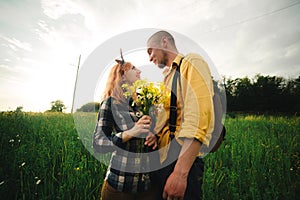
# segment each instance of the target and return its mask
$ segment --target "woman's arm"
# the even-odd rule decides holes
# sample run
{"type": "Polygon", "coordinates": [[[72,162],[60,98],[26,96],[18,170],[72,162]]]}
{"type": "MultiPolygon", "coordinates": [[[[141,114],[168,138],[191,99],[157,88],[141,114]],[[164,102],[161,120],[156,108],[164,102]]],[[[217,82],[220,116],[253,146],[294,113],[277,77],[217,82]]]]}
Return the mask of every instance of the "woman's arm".
{"type": "MultiPolygon", "coordinates": [[[[111,98],[110,98],[102,102],[98,115],[98,122],[94,134],[93,142],[93,146],[96,151],[101,153],[105,153],[114,151],[116,147],[123,148],[127,145],[124,144],[135,137],[139,136],[140,134],[149,132],[151,124],[151,118],[146,115],[137,121],[132,128],[125,131],[113,134],[114,128],[113,128],[116,124],[114,118],[111,107],[111,98]]],[[[118,124],[126,128],[129,124],[118,124]]]]}
{"type": "Polygon", "coordinates": [[[93,139],[93,146],[96,152],[103,153],[111,152],[115,150],[115,146],[112,141],[113,137],[112,133],[114,124],[112,112],[111,107],[111,98],[108,98],[101,103],[101,106],[98,113],[98,121],[94,132],[93,139]]]}

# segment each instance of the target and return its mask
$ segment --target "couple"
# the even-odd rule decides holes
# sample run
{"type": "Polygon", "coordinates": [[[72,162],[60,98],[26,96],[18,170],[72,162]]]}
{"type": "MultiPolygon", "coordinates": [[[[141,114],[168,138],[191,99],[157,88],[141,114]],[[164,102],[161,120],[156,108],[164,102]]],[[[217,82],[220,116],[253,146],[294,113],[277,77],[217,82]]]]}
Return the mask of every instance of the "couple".
{"type": "Polygon", "coordinates": [[[104,200],[113,199],[183,199],[187,200],[196,199],[202,199],[202,179],[204,171],[203,159],[199,157],[201,145],[208,145],[213,128],[214,120],[212,97],[214,92],[210,71],[205,61],[198,55],[190,53],[185,56],[178,53],[173,36],[165,31],[160,31],[153,34],[147,41],[147,51],[150,61],[161,68],[166,66],[164,83],[167,88],[172,88],[172,82],[178,67],[181,78],[176,84],[175,94],[177,94],[175,114],[175,130],[169,123],[174,120],[171,106],[166,106],[166,116],[163,120],[158,117],[156,121],[147,115],[137,118],[135,114],[136,108],[123,94],[122,83],[131,84],[140,78],[141,71],[129,62],[125,62],[123,58],[112,68],[110,73],[98,115],[98,122],[94,134],[93,145],[96,152],[112,152],[112,156],[102,188],[101,198],[104,200]],[[137,152],[142,134],[146,134],[145,147],[150,151],[160,149],[160,160],[162,168],[154,172],[143,171],[141,167],[149,167],[153,161],[147,155],[141,156],[137,153],[132,156],[130,152],[137,152]],[[155,129],[150,128],[155,124],[155,129]]]}

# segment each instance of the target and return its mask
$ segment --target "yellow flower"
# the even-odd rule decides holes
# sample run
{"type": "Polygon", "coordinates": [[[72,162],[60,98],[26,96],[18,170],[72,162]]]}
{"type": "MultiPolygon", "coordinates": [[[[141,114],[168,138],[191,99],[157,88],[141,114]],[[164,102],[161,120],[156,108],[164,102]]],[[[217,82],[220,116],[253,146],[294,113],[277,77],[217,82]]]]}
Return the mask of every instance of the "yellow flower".
{"type": "Polygon", "coordinates": [[[149,82],[144,79],[143,79],[135,81],[132,86],[129,86],[125,84],[122,85],[122,88],[126,90],[124,93],[125,98],[126,97],[131,97],[133,100],[133,104],[139,107],[143,114],[149,114],[150,109],[154,106],[155,107],[156,107],[160,104],[164,104],[165,100],[164,93],[164,88],[165,90],[163,83],[159,83],[149,82]]]}

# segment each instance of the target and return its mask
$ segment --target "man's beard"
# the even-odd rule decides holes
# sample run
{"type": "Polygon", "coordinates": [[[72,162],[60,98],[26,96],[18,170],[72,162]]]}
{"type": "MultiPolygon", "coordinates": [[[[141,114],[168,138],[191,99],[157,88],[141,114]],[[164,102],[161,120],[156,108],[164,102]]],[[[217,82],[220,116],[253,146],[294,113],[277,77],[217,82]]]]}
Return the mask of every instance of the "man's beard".
{"type": "Polygon", "coordinates": [[[163,57],[161,61],[159,61],[161,62],[156,65],[161,69],[163,69],[165,67],[168,60],[167,53],[163,51],[163,57]]]}
{"type": "Polygon", "coordinates": [[[163,69],[165,66],[165,64],[157,64],[158,68],[163,69]]]}

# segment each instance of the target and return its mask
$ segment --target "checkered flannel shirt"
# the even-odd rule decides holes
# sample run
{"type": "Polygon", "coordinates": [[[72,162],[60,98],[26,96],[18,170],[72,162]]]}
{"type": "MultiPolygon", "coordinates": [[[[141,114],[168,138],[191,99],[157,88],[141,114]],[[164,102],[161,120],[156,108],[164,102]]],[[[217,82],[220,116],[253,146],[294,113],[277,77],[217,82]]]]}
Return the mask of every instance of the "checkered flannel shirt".
{"type": "Polygon", "coordinates": [[[134,138],[126,142],[122,143],[122,132],[132,128],[137,120],[135,107],[129,106],[131,103],[125,104],[116,103],[112,97],[107,97],[101,104],[98,116],[98,122],[95,129],[93,140],[93,146],[96,152],[103,153],[112,152],[112,156],[105,179],[107,180],[110,185],[119,191],[134,193],[145,191],[151,187],[148,173],[139,173],[142,172],[148,171],[150,165],[150,161],[147,154],[137,153],[141,147],[142,142],[141,138],[134,138]]]}

